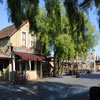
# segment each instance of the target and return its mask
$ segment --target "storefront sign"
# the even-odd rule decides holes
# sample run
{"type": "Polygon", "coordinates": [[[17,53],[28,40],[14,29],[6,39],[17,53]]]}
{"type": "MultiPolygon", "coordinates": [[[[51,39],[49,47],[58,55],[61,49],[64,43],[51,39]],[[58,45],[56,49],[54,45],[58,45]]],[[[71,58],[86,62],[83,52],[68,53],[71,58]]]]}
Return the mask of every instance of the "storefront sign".
{"type": "Polygon", "coordinates": [[[39,53],[39,52],[33,49],[29,49],[21,48],[13,48],[13,51],[17,52],[28,53],[39,53]]]}

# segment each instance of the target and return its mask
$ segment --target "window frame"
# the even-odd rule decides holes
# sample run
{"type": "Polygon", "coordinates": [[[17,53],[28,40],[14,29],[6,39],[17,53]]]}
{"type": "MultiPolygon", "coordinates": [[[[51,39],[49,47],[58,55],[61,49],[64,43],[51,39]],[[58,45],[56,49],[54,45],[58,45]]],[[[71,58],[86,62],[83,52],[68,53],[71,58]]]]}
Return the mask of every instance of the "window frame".
{"type": "Polygon", "coordinates": [[[33,31],[30,35],[30,48],[36,48],[36,39],[36,34],[34,34],[33,31]],[[31,37],[32,33],[35,37],[34,39],[35,39],[33,42],[35,42],[35,46],[32,47],[31,45],[32,39],[32,35],[31,37]]]}
{"type": "Polygon", "coordinates": [[[24,45],[26,48],[27,46],[27,37],[28,39],[27,34],[28,34],[27,31],[23,30],[21,30],[21,47],[22,45],[23,47],[22,40],[23,39],[22,35],[23,37],[22,33],[25,32],[26,34],[26,45],[24,45]]]}

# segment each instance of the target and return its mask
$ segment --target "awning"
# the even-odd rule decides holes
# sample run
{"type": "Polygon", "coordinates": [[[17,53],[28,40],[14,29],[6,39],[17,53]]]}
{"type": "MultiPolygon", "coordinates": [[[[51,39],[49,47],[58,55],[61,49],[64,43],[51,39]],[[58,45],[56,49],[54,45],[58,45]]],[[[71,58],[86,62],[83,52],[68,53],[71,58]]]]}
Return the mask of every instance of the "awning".
{"type": "Polygon", "coordinates": [[[27,53],[23,53],[15,52],[16,55],[20,56],[20,59],[18,61],[26,60],[27,62],[27,60],[36,61],[42,61],[44,59],[40,56],[36,55],[27,53]]]}

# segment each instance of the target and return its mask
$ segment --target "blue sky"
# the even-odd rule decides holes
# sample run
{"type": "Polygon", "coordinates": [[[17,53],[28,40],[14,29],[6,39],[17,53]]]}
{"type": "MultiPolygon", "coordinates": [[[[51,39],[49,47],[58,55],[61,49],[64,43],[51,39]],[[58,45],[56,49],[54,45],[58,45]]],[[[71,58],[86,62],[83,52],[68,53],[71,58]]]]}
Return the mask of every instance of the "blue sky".
{"type": "MultiPolygon", "coordinates": [[[[4,28],[13,24],[12,22],[8,22],[7,8],[6,0],[2,0],[4,1],[3,4],[0,4],[0,30],[4,28]]],[[[93,9],[93,11],[89,13],[89,17],[93,25],[95,25],[98,32],[99,32],[99,29],[96,17],[97,17],[96,14],[95,9],[93,9]]],[[[100,56],[100,40],[99,43],[95,48],[97,55],[100,56]]],[[[40,0],[40,5],[41,7],[44,3],[43,0],[40,0]]]]}
{"type": "MultiPolygon", "coordinates": [[[[95,7],[94,9],[91,10],[93,11],[89,11],[89,17],[93,25],[97,26],[96,27],[97,32],[99,33],[99,27],[97,19],[96,11],[95,7]]],[[[99,44],[96,46],[95,47],[96,53],[99,57],[100,55],[100,41],[99,39],[99,44]]]]}
{"type": "Polygon", "coordinates": [[[8,21],[7,9],[6,0],[2,0],[5,2],[2,4],[0,4],[0,31],[3,27],[4,28],[12,24],[13,23],[9,22],[8,21]]]}

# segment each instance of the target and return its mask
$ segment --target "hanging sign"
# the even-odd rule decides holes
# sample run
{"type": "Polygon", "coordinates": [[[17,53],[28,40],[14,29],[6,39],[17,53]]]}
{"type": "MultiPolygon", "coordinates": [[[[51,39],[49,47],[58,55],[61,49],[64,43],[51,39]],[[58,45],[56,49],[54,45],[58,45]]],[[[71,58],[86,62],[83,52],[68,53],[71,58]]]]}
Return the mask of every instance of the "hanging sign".
{"type": "Polygon", "coordinates": [[[15,48],[14,46],[13,51],[17,52],[28,53],[36,53],[36,54],[40,52],[34,49],[30,49],[20,48],[15,48]]]}

